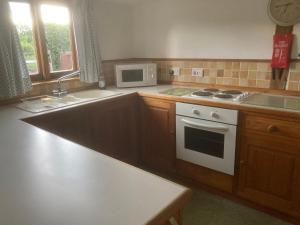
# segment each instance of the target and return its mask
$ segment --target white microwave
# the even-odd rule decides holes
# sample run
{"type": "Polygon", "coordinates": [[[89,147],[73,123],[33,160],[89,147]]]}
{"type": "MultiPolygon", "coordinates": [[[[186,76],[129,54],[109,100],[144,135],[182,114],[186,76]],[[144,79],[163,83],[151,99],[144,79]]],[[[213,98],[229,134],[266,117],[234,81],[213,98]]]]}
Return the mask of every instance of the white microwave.
{"type": "Polygon", "coordinates": [[[124,64],[116,65],[115,68],[116,83],[117,87],[131,87],[148,86],[152,86],[157,85],[157,65],[153,63],[149,63],[145,64],[124,64]]]}

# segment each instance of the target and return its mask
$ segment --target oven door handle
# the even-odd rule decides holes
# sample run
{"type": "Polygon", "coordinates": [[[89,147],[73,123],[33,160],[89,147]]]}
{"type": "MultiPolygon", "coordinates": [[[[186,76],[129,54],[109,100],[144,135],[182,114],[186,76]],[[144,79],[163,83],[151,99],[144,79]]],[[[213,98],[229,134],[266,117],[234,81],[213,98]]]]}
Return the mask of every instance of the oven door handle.
{"type": "Polygon", "coordinates": [[[188,125],[190,125],[190,126],[202,129],[206,129],[211,131],[222,132],[226,132],[230,129],[228,127],[222,126],[212,126],[203,124],[190,121],[185,119],[181,119],[181,121],[188,125]]]}

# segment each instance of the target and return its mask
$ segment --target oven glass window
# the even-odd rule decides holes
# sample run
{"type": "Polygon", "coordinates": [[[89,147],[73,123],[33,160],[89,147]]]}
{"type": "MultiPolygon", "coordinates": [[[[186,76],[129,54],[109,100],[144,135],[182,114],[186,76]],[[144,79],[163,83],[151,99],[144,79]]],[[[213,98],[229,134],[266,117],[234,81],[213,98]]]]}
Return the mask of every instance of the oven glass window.
{"type": "Polygon", "coordinates": [[[206,154],[220,158],[224,158],[224,134],[221,134],[213,132],[197,129],[189,127],[185,127],[185,148],[191,150],[202,153],[206,154]]]}
{"type": "Polygon", "coordinates": [[[138,69],[136,70],[123,70],[122,73],[122,81],[125,82],[139,82],[143,81],[143,71],[142,69],[138,69]]]}

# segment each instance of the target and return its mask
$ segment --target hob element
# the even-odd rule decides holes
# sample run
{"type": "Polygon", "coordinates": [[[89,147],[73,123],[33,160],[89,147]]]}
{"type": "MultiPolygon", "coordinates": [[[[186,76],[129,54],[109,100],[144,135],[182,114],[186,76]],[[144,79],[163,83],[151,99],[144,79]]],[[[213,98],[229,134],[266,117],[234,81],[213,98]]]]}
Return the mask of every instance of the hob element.
{"type": "Polygon", "coordinates": [[[193,92],[192,95],[193,96],[202,96],[200,97],[212,96],[213,94],[213,93],[205,91],[195,91],[197,92],[193,92]]]}
{"type": "Polygon", "coordinates": [[[214,98],[223,99],[231,99],[234,97],[232,95],[228,94],[218,94],[214,95],[214,98]]]}
{"type": "Polygon", "coordinates": [[[205,89],[204,90],[204,91],[211,92],[218,92],[221,90],[214,88],[207,88],[205,89]]]}

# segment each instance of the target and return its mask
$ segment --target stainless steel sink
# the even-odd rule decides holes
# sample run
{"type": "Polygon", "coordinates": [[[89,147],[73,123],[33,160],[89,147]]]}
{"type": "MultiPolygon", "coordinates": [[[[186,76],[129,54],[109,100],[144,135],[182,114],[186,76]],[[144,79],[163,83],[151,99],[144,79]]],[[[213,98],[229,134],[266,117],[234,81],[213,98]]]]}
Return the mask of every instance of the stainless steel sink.
{"type": "Polygon", "coordinates": [[[102,90],[86,90],[88,91],[84,91],[72,93],[61,97],[57,97],[46,95],[30,98],[22,99],[22,103],[18,104],[17,107],[23,110],[31,112],[36,113],[47,111],[72,105],[96,100],[114,96],[122,94],[122,93],[110,91],[102,90]]]}

